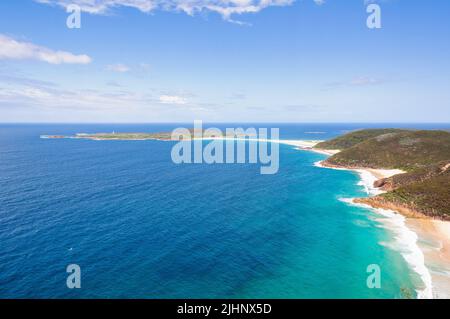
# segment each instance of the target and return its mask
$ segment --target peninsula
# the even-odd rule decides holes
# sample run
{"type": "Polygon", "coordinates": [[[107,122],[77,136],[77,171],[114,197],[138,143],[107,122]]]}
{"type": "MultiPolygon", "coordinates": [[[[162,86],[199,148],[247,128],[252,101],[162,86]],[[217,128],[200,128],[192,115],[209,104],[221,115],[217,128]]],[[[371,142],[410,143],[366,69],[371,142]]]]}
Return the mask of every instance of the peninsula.
{"type": "MultiPolygon", "coordinates": [[[[379,188],[383,193],[374,197],[355,199],[355,202],[369,205],[376,208],[384,208],[394,210],[408,216],[421,217],[429,217],[450,221],[450,132],[444,131],[423,131],[392,129],[366,129],[349,133],[331,140],[322,142],[312,141],[270,140],[271,141],[295,146],[305,150],[310,150],[330,155],[330,157],[321,163],[324,167],[351,169],[357,170],[361,169],[368,170],[378,178],[374,183],[374,187],[379,188]]],[[[152,140],[171,141],[171,132],[149,133],[113,133],[95,133],[91,134],[79,133],[73,136],[51,135],[44,135],[40,138],[60,139],[64,138],[97,140],[152,140]]],[[[191,139],[195,136],[195,129],[191,129],[184,138],[191,139]]],[[[224,135],[223,139],[236,139],[248,137],[235,135],[231,136],[224,135]]]]}
{"type": "Polygon", "coordinates": [[[167,132],[159,133],[120,133],[112,132],[110,133],[95,133],[91,134],[83,133],[78,133],[72,136],[58,135],[42,135],[41,138],[58,139],[62,139],[66,138],[77,139],[102,140],[171,140],[171,132],[165,133],[167,132]]]}
{"type": "MultiPolygon", "coordinates": [[[[172,140],[172,132],[143,133],[143,132],[138,133],[122,132],[113,132],[109,133],[78,133],[74,135],[41,135],[40,137],[44,139],[74,139],[99,140],[123,140],[138,141],[151,140],[168,141],[172,140]]],[[[198,136],[202,136],[204,138],[209,138],[207,133],[205,134],[206,130],[188,129],[189,133],[182,135],[183,139],[194,139],[198,136]]],[[[252,137],[245,134],[241,134],[237,132],[234,134],[221,136],[224,138],[237,138],[252,137]]]]}
{"type": "Polygon", "coordinates": [[[450,132],[444,131],[421,131],[390,129],[373,129],[353,132],[329,141],[319,143],[313,148],[320,149],[339,149],[342,150],[322,162],[323,166],[334,168],[359,169],[396,169],[405,172],[386,178],[382,178],[375,181],[374,186],[385,192],[375,197],[355,199],[354,202],[366,204],[376,208],[382,208],[394,210],[408,216],[415,216],[430,217],[443,220],[450,220],[450,132]]]}

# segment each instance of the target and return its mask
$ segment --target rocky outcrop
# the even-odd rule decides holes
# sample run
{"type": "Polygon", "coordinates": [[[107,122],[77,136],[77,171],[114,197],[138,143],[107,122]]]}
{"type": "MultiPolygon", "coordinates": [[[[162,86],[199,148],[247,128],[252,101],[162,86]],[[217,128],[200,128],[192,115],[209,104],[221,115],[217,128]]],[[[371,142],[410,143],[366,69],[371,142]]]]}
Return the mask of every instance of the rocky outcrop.
{"type": "Polygon", "coordinates": [[[439,212],[432,209],[423,210],[412,202],[408,203],[401,203],[387,199],[381,196],[375,196],[377,197],[363,198],[358,198],[353,200],[355,203],[368,205],[376,209],[382,209],[391,210],[399,213],[404,216],[414,218],[434,218],[439,220],[450,221],[450,216],[446,215],[439,214],[439,212]]]}
{"type": "Polygon", "coordinates": [[[372,197],[368,198],[360,198],[354,199],[355,204],[356,203],[368,205],[374,208],[379,209],[393,210],[405,216],[415,218],[427,218],[427,216],[419,211],[416,208],[401,204],[391,202],[381,197],[372,197]]]}

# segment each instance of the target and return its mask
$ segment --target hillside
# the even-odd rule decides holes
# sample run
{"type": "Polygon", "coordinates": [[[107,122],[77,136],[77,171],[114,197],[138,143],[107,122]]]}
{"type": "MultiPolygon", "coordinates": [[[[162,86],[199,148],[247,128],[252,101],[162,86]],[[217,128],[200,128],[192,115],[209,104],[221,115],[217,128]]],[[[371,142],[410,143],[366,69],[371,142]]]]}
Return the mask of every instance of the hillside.
{"type": "Polygon", "coordinates": [[[399,174],[388,178],[381,179],[375,182],[375,187],[378,187],[386,191],[390,191],[403,186],[406,186],[419,181],[425,181],[429,179],[437,176],[447,171],[450,167],[450,161],[444,161],[414,170],[403,174],[399,174]]]}
{"type": "Polygon", "coordinates": [[[360,130],[349,133],[331,140],[322,142],[316,145],[316,148],[320,149],[335,150],[339,149],[340,150],[344,150],[349,148],[374,137],[385,134],[391,133],[402,132],[402,130],[398,129],[367,129],[365,130],[360,130]]]}
{"type": "Polygon", "coordinates": [[[447,169],[440,174],[424,180],[420,180],[416,182],[409,183],[405,186],[401,186],[391,191],[372,198],[358,199],[357,202],[372,205],[370,206],[396,210],[406,214],[416,213],[439,219],[450,220],[450,169],[447,169]]]}
{"type": "MultiPolygon", "coordinates": [[[[445,131],[400,131],[387,133],[370,138],[353,146],[348,148],[326,160],[325,163],[332,166],[339,166],[351,168],[365,167],[370,168],[400,169],[409,171],[450,159],[450,133],[445,131]]],[[[339,144],[345,144],[347,134],[340,139],[339,144]]],[[[349,144],[355,140],[351,135],[349,144]]]]}
{"type": "MultiPolygon", "coordinates": [[[[356,199],[356,202],[370,205],[374,207],[396,210],[406,215],[420,216],[424,215],[435,218],[450,220],[450,133],[445,131],[417,131],[395,130],[365,130],[351,133],[324,143],[331,148],[340,147],[344,150],[328,158],[323,164],[332,167],[359,168],[401,169],[407,172],[374,182],[374,187],[379,187],[387,192],[376,197],[356,199]]],[[[324,148],[319,143],[316,148],[324,148]]]]}

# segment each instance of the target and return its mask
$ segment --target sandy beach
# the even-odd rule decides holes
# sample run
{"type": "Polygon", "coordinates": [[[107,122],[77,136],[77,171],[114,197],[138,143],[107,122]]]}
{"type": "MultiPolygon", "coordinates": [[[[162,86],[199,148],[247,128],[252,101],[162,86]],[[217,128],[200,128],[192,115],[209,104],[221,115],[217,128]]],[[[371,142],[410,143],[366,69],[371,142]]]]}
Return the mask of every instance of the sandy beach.
{"type": "MultiPolygon", "coordinates": [[[[418,291],[418,298],[428,298],[445,299],[450,298],[450,222],[437,220],[425,217],[423,218],[414,218],[402,215],[398,212],[388,210],[371,208],[370,206],[362,205],[374,210],[384,217],[380,221],[385,222],[386,226],[397,233],[397,240],[407,248],[405,252],[402,253],[407,261],[422,279],[425,286],[422,290],[418,291]]],[[[380,179],[389,177],[406,172],[396,169],[377,169],[363,168],[357,169],[337,168],[324,166],[320,161],[314,164],[319,167],[342,170],[352,170],[356,172],[360,175],[361,180],[359,184],[364,187],[369,196],[375,196],[384,192],[384,191],[374,187],[374,182],[380,179]]],[[[318,150],[312,148],[317,144],[307,143],[303,141],[298,141],[295,143],[288,143],[304,150],[309,150],[328,155],[336,154],[340,150],[318,150]]],[[[352,200],[346,201],[354,204],[352,200]]]]}
{"type": "Polygon", "coordinates": [[[301,150],[313,151],[319,153],[327,155],[332,155],[336,154],[341,151],[339,150],[330,150],[314,148],[314,147],[322,141],[313,140],[309,141],[301,140],[281,140],[281,143],[289,145],[294,146],[301,150]]]}
{"type": "MultiPolygon", "coordinates": [[[[446,299],[450,297],[450,222],[433,219],[425,216],[419,218],[403,215],[404,220],[402,224],[417,235],[417,239],[408,238],[415,241],[414,245],[418,247],[423,255],[423,261],[416,251],[415,256],[411,253],[410,260],[416,269],[419,269],[419,273],[425,283],[429,280],[431,291],[423,290],[419,297],[426,298],[446,299]],[[418,266],[419,263],[424,265],[429,274],[425,273],[423,268],[418,266]],[[431,276],[431,281],[428,277],[431,276]]],[[[374,196],[383,193],[383,191],[373,187],[373,182],[381,178],[387,178],[403,172],[399,170],[360,169],[356,170],[360,175],[362,180],[361,184],[365,187],[370,196],[374,196]]],[[[374,209],[385,214],[389,212],[401,215],[401,212],[386,210],[374,209]]],[[[405,236],[405,240],[409,237],[405,236]]]]}
{"type": "Polygon", "coordinates": [[[406,218],[406,226],[416,233],[418,237],[417,243],[424,255],[425,259],[425,264],[429,271],[432,279],[432,290],[433,298],[440,299],[446,299],[450,298],[450,222],[428,219],[424,219],[406,218]]]}
{"type": "Polygon", "coordinates": [[[366,171],[371,174],[378,179],[388,178],[393,176],[399,174],[405,173],[406,172],[398,169],[361,169],[362,171],[366,171]]]}
{"type": "MultiPolygon", "coordinates": [[[[418,298],[450,298],[450,222],[436,220],[429,218],[413,218],[392,210],[376,209],[364,204],[354,204],[351,199],[343,201],[357,205],[361,205],[373,210],[380,214],[380,222],[396,234],[396,240],[403,248],[402,254],[413,270],[421,277],[424,284],[423,290],[418,290],[418,298]]],[[[318,167],[341,170],[351,170],[357,172],[362,180],[358,184],[363,187],[369,196],[381,195],[384,191],[374,187],[374,182],[382,178],[386,178],[406,172],[398,169],[378,169],[364,168],[352,169],[324,166],[320,161],[314,164],[318,167]]],[[[236,140],[243,140],[276,143],[293,146],[300,150],[317,152],[329,156],[336,154],[341,150],[326,150],[313,148],[322,141],[314,140],[282,140],[234,138],[236,140]]],[[[234,139],[233,138],[212,138],[210,139],[234,139]]]]}

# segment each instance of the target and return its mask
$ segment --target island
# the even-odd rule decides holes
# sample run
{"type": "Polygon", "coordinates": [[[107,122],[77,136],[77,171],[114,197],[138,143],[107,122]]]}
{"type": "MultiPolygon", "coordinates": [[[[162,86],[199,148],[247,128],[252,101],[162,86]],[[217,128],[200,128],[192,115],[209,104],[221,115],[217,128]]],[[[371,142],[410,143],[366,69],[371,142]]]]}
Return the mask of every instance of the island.
{"type": "Polygon", "coordinates": [[[86,133],[78,133],[72,136],[56,135],[41,135],[41,138],[48,139],[65,139],[63,138],[72,139],[78,139],[101,140],[141,140],[139,141],[146,140],[171,140],[171,132],[155,133],[120,133],[112,132],[110,133],[94,133],[90,134],[86,133]]]}
{"type": "MultiPolygon", "coordinates": [[[[99,141],[104,140],[116,140],[143,141],[147,140],[172,141],[172,132],[143,133],[117,132],[112,132],[110,133],[78,133],[74,135],[70,135],[66,136],[62,135],[41,135],[40,137],[44,139],[80,139],[95,140],[99,141]]],[[[200,136],[200,138],[210,138],[206,130],[188,129],[189,133],[177,137],[181,137],[184,139],[196,139],[196,136],[200,136]]],[[[242,138],[249,137],[248,135],[236,133],[231,135],[224,135],[220,138],[242,138]]]]}
{"type": "MultiPolygon", "coordinates": [[[[367,204],[375,208],[381,208],[393,210],[412,217],[430,217],[450,221],[450,132],[434,130],[413,130],[391,129],[365,129],[352,132],[327,141],[318,142],[308,141],[274,140],[269,141],[295,146],[301,149],[314,151],[331,155],[320,164],[324,167],[359,170],[368,170],[379,178],[374,182],[374,186],[382,191],[379,195],[371,197],[354,199],[355,203],[367,204]],[[376,170],[389,170],[390,174],[377,174],[376,170]]],[[[40,138],[60,139],[64,138],[98,140],[131,140],[136,141],[151,140],[170,141],[172,132],[148,133],[112,133],[79,133],[73,136],[51,135],[44,135],[40,138]]],[[[204,137],[205,130],[198,132],[193,128],[182,139],[194,139],[196,135],[204,137]]],[[[238,139],[249,137],[236,135],[230,136],[225,135],[220,138],[228,139],[233,138],[238,139]]]]}

